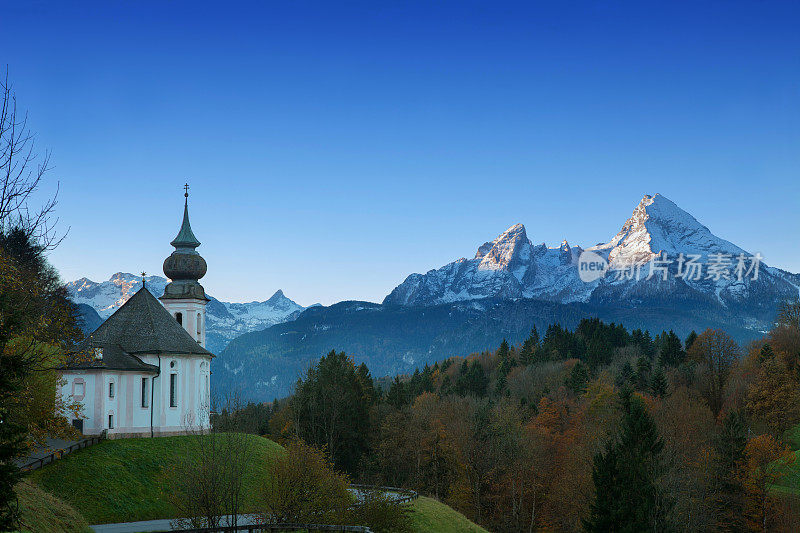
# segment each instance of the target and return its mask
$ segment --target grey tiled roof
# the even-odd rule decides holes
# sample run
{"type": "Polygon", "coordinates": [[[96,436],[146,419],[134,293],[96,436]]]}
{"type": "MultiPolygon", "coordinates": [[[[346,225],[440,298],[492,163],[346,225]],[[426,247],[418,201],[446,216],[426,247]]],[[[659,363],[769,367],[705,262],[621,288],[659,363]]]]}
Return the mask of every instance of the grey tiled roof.
{"type": "Polygon", "coordinates": [[[72,370],[89,369],[101,369],[146,372],[158,373],[158,366],[146,363],[137,357],[126,352],[116,345],[94,345],[90,346],[84,343],[81,353],[74,354],[72,362],[65,367],[72,370]],[[95,358],[94,348],[102,348],[102,359],[95,358]]]}
{"type": "Polygon", "coordinates": [[[90,346],[117,346],[125,352],[132,355],[141,354],[213,355],[199,345],[148,290],[143,288],[138,291],[85,340],[82,346],[83,350],[90,346]]]}

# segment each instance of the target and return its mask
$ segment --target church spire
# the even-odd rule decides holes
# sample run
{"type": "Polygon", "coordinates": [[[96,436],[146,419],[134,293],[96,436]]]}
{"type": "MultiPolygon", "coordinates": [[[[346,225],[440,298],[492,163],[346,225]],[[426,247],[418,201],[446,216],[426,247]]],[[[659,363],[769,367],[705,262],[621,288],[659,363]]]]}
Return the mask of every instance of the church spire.
{"type": "Polygon", "coordinates": [[[188,214],[188,191],[189,187],[187,183],[184,185],[185,191],[185,204],[182,224],[178,234],[170,244],[177,249],[186,248],[193,250],[201,244],[192,231],[188,214]]]}

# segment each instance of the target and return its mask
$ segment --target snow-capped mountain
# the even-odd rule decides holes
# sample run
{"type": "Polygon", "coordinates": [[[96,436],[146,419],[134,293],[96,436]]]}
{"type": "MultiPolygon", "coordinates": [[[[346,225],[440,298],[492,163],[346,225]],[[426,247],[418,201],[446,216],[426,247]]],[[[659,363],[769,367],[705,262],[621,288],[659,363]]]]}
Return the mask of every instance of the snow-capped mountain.
{"type": "MultiPolygon", "coordinates": [[[[304,308],[287,297],[279,290],[267,300],[244,303],[221,302],[209,295],[210,301],[207,307],[207,345],[212,352],[219,352],[234,338],[244,333],[260,330],[273,325],[294,319],[304,308]]],[[[115,274],[108,280],[100,283],[84,278],[68,283],[67,287],[74,302],[92,307],[104,321],[123,304],[141,287],[142,277],[120,272],[115,274]]],[[[158,276],[147,276],[145,280],[146,288],[156,297],[163,295],[168,279],[158,276]]]]}
{"type": "Polygon", "coordinates": [[[726,307],[741,306],[744,314],[766,319],[781,300],[798,297],[800,276],[761,263],[754,269],[754,256],[733,244],[716,236],[705,226],[663,195],[645,196],[619,231],[609,242],[586,248],[608,262],[608,269],[604,275],[588,283],[581,280],[578,268],[583,248],[563,242],[557,248],[531,244],[521,223],[514,225],[493,241],[481,245],[473,259],[461,259],[425,274],[412,274],[385,298],[384,304],[408,306],[415,305],[429,306],[458,301],[491,297],[510,298],[531,298],[562,303],[585,302],[620,305],[659,304],[670,306],[679,302],[726,307]],[[690,259],[701,266],[687,271],[690,259]]]}

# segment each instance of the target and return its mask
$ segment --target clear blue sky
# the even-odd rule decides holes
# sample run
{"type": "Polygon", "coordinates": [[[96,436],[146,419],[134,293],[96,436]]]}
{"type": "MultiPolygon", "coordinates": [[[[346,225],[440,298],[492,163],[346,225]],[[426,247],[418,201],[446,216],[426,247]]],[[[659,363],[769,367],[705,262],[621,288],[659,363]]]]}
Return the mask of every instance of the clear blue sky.
{"type": "Polygon", "coordinates": [[[40,146],[51,149],[55,168],[49,177],[61,181],[59,215],[70,236],[51,256],[66,281],[85,276],[100,281],[119,271],[159,273],[180,223],[183,181],[191,182],[191,221],[210,269],[202,284],[216,297],[236,301],[264,300],[279,288],[301,304],[356,299],[379,301],[411,272],[424,272],[466,255],[516,222],[524,223],[533,242],[593,244],[613,237],[644,193],[662,192],[720,235],[764,257],[767,263],[798,273],[800,263],[800,2],[713,2],[405,2],[51,2],[0,1],[0,62],[7,63],[20,105],[27,109],[40,146]]]}

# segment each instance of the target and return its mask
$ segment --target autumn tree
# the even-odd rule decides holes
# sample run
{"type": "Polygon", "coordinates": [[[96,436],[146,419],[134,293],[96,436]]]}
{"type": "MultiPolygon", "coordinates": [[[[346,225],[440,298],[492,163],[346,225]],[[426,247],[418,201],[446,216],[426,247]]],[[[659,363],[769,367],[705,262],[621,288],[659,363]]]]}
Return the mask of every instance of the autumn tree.
{"type": "Polygon", "coordinates": [[[298,440],[288,444],[283,453],[274,458],[266,468],[268,474],[262,487],[260,498],[262,520],[267,523],[326,523],[340,516],[353,502],[352,496],[348,490],[349,480],[344,474],[337,473],[329,462],[324,453],[298,440]]]}
{"type": "MultiPolygon", "coordinates": [[[[747,402],[747,408],[755,420],[762,421],[776,435],[780,435],[796,423],[798,419],[800,400],[797,384],[790,376],[787,368],[781,359],[773,355],[762,362],[757,379],[749,391],[747,402]]],[[[765,353],[762,348],[761,355],[765,353]]],[[[766,348],[770,344],[764,344],[766,348]]]]}
{"type": "Polygon", "coordinates": [[[789,448],[771,435],[760,435],[749,440],[745,448],[745,459],[744,486],[746,490],[747,504],[747,516],[750,527],[754,530],[766,532],[771,530],[781,505],[780,496],[773,493],[770,488],[778,484],[789,474],[789,470],[796,458],[789,448]]]}
{"type": "Polygon", "coordinates": [[[721,330],[708,329],[697,337],[689,349],[688,354],[689,358],[698,364],[699,374],[699,384],[701,393],[706,400],[715,417],[719,415],[724,399],[724,393],[731,366],[739,354],[739,348],[733,339],[721,330]]]}

